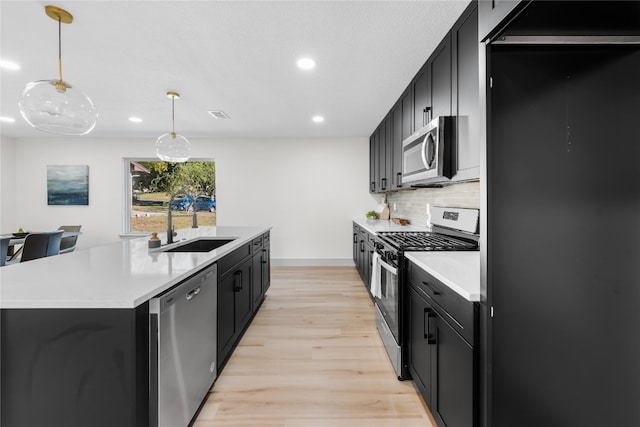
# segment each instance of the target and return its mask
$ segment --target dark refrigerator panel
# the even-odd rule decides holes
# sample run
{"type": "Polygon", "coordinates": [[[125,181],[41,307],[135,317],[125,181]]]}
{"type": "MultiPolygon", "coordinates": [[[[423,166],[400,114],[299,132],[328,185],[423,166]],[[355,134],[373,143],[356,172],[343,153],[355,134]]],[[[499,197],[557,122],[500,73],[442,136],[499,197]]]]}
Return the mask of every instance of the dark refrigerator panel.
{"type": "Polygon", "coordinates": [[[494,317],[487,319],[490,335],[490,410],[494,427],[562,426],[577,427],[588,425],[623,427],[640,425],[640,315],[640,46],[492,46],[490,69],[492,80],[487,157],[488,236],[487,303],[494,308],[494,317]]]}

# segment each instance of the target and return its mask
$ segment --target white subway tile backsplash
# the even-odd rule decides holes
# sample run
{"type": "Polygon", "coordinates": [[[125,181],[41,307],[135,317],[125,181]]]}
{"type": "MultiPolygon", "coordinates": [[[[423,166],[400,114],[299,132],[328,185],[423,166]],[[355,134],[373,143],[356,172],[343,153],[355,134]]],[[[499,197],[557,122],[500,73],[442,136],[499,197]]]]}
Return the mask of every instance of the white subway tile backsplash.
{"type": "Polygon", "coordinates": [[[466,183],[456,184],[439,188],[429,188],[406,190],[387,194],[387,201],[392,209],[391,212],[391,218],[395,217],[409,219],[412,225],[423,227],[427,226],[427,217],[426,208],[428,203],[431,206],[440,206],[464,208],[474,208],[478,209],[480,205],[480,189],[479,182],[468,182],[466,183]],[[393,208],[395,202],[395,211],[393,208]]]}

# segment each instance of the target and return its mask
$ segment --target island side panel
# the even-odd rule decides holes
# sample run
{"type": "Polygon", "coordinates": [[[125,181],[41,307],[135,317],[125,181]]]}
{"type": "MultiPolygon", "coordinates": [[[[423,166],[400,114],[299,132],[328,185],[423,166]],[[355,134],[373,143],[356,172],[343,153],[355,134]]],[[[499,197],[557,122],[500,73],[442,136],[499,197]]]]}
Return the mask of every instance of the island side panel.
{"type": "Polygon", "coordinates": [[[0,348],[1,364],[0,424],[4,427],[31,427],[36,426],[59,427],[128,427],[149,426],[149,390],[148,305],[144,304],[136,309],[2,309],[0,322],[1,340],[0,348]]]}

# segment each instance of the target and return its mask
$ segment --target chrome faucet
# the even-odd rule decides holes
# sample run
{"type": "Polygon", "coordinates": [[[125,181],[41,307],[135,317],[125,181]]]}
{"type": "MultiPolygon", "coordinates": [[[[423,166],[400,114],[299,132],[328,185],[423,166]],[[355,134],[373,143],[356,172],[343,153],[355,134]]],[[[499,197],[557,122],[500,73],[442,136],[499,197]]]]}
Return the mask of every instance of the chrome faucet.
{"type": "Polygon", "coordinates": [[[177,231],[176,233],[175,228],[172,224],[172,220],[171,203],[175,195],[174,195],[170,197],[168,211],[167,237],[167,244],[171,244],[174,243],[173,237],[177,236],[177,231]]]}

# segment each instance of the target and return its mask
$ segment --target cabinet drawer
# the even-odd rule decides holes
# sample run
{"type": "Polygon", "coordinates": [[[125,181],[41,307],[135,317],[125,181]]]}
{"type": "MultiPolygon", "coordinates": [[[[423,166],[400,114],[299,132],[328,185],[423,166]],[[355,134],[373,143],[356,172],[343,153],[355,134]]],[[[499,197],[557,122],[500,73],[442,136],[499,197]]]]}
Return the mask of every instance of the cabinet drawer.
{"type": "Polygon", "coordinates": [[[251,255],[252,242],[248,242],[240,247],[229,254],[225,256],[218,261],[218,277],[222,277],[226,273],[245,258],[251,255]]]}
{"type": "Polygon", "coordinates": [[[409,262],[407,268],[408,272],[407,276],[408,282],[414,289],[434,302],[434,307],[446,321],[450,323],[467,341],[473,345],[475,344],[476,334],[475,330],[476,326],[475,317],[476,319],[477,305],[467,300],[462,297],[424,270],[413,263],[409,262]]]}
{"type": "Polygon", "coordinates": [[[252,253],[254,253],[254,254],[258,252],[262,249],[263,245],[263,236],[259,236],[259,237],[253,239],[252,244],[252,253]]]}
{"type": "Polygon", "coordinates": [[[374,243],[376,239],[376,236],[374,234],[368,233],[367,234],[367,243],[368,243],[372,246],[374,246],[374,243]]]}

